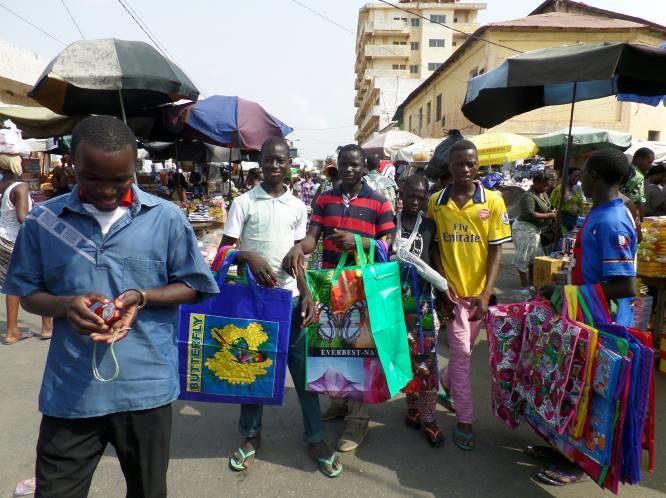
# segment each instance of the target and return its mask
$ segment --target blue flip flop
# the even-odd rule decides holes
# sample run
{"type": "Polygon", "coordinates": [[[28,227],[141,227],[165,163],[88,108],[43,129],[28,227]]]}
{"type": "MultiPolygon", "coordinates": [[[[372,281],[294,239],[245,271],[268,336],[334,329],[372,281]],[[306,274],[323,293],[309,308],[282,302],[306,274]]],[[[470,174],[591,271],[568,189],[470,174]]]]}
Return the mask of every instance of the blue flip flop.
{"type": "Polygon", "coordinates": [[[322,474],[330,478],[334,478],[340,475],[343,469],[342,464],[336,469],[334,469],[334,466],[336,455],[334,452],[329,459],[325,459],[319,457],[316,459],[319,465],[319,469],[322,474]],[[330,473],[326,471],[326,465],[335,470],[330,473]]]}
{"type": "Polygon", "coordinates": [[[239,472],[247,470],[246,461],[252,457],[256,454],[256,450],[252,450],[246,453],[245,453],[240,446],[237,450],[241,457],[241,460],[239,461],[236,460],[232,454],[229,459],[229,465],[232,470],[239,472]]]}
{"type": "Polygon", "coordinates": [[[462,450],[467,451],[472,451],[475,447],[475,438],[476,434],[473,432],[469,433],[465,433],[461,431],[454,425],[453,432],[453,439],[456,446],[462,450]],[[462,441],[459,440],[462,439],[462,441]]]}

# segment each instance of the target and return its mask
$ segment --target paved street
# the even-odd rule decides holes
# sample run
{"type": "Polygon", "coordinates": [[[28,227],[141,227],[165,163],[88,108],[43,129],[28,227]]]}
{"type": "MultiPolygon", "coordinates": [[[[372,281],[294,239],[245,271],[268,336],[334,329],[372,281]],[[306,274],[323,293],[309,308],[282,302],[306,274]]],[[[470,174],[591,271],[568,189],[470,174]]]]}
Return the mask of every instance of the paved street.
{"type": "MultiPolygon", "coordinates": [[[[169,483],[170,497],[263,496],[450,496],[543,497],[604,496],[595,484],[585,483],[566,488],[543,487],[530,478],[536,469],[535,464],[520,451],[525,445],[539,441],[528,428],[509,430],[490,415],[486,341],[483,337],[473,356],[473,379],[478,420],[475,426],[478,433],[477,449],[466,454],[451,444],[450,434],[454,418],[440,408],[437,419],[446,427],[447,443],[444,448],[431,449],[422,434],[406,428],[403,422],[405,403],[402,396],[373,409],[373,423],[365,444],[355,453],[342,455],[345,470],[341,477],[331,481],[318,473],[301,442],[302,427],[300,411],[293,386],[289,388],[284,406],[267,408],[265,412],[264,445],[250,474],[235,474],[229,470],[227,455],[240,440],[237,430],[238,410],[237,406],[175,402],[169,483]]],[[[0,498],[10,497],[16,481],[32,476],[34,450],[40,416],[37,410],[37,398],[48,342],[31,339],[10,347],[0,346],[0,416],[4,429],[0,438],[0,498]]],[[[624,487],[619,495],[625,497],[666,496],[666,438],[663,434],[663,424],[657,424],[657,473],[645,476],[640,487],[624,487]]],[[[107,498],[124,497],[124,487],[119,466],[110,448],[96,472],[90,496],[107,498]]],[[[500,284],[500,301],[507,302],[518,298],[507,289],[517,287],[517,277],[509,266],[510,253],[507,249],[500,284]]],[[[658,379],[658,416],[666,413],[666,377],[658,379]]],[[[327,440],[332,446],[342,429],[341,421],[328,424],[327,440]]],[[[39,320],[22,313],[22,325],[35,331],[39,320]]],[[[0,328],[4,330],[4,307],[3,303],[0,328]]]]}

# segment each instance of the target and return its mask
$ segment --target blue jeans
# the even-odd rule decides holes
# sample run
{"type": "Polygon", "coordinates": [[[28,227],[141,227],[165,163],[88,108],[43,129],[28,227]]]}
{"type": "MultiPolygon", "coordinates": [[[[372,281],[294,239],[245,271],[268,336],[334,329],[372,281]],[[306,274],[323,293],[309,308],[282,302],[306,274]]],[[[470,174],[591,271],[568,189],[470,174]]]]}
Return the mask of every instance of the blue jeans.
{"type": "MultiPolygon", "coordinates": [[[[288,356],[288,365],[298,396],[301,408],[305,432],[304,438],[307,443],[317,443],[323,441],[323,428],[318,395],[305,390],[305,371],[306,341],[305,330],[301,328],[301,313],[300,298],[294,298],[292,302],[292,312],[288,356]]],[[[253,437],[261,432],[262,426],[263,405],[251,404],[241,404],[239,430],[244,437],[253,437]]]]}

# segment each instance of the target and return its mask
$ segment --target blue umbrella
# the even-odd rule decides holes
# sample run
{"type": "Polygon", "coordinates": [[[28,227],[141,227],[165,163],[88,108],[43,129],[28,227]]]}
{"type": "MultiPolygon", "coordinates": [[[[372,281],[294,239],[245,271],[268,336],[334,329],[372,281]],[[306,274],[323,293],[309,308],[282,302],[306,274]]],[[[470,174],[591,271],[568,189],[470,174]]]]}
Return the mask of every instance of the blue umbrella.
{"type": "Polygon", "coordinates": [[[218,145],[233,147],[249,150],[259,150],[264,141],[270,137],[283,137],[291,133],[293,129],[267,112],[257,103],[234,96],[212,96],[193,104],[186,109],[184,123],[189,127],[199,133],[202,140],[218,145]]]}
{"type": "MultiPolygon", "coordinates": [[[[617,100],[620,101],[633,102],[646,104],[654,107],[658,106],[660,102],[663,102],[666,107],[666,95],[654,96],[648,96],[632,93],[621,93],[617,95],[617,100]]],[[[658,48],[662,49],[666,49],[666,42],[663,42],[658,48]]]]}

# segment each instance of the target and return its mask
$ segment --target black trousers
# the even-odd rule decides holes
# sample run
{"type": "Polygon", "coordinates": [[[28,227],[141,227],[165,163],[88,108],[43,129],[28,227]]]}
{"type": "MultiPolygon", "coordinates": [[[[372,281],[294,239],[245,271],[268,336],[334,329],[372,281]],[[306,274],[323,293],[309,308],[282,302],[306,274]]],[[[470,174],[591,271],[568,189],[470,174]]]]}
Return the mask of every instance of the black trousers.
{"type": "Polygon", "coordinates": [[[35,496],[39,498],[85,498],[88,494],[94,472],[108,444],[114,446],[126,481],[128,498],[167,497],[166,475],[168,466],[172,417],[171,404],[153,409],[115,413],[99,417],[72,419],[57,418],[44,415],[42,419],[37,446],[36,477],[37,486],[35,496]]]}

